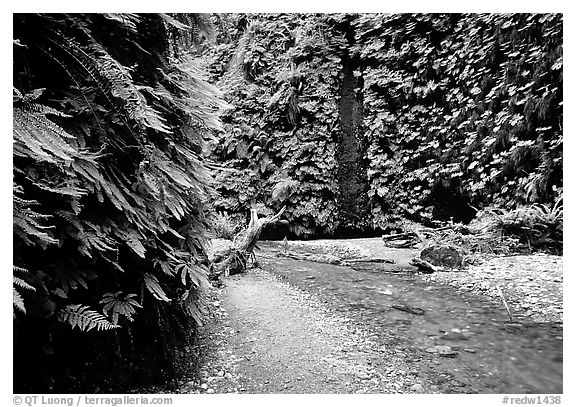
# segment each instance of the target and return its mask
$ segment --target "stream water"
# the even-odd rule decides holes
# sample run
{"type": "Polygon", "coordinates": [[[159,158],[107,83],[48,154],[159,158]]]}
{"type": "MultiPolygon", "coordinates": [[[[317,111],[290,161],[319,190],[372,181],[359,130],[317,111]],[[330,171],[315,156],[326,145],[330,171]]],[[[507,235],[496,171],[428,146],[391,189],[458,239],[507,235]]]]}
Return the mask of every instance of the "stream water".
{"type": "MultiPolygon", "coordinates": [[[[299,288],[316,294],[336,312],[344,313],[372,334],[383,346],[392,347],[413,366],[418,375],[434,385],[441,393],[562,393],[563,361],[563,325],[556,323],[536,323],[527,318],[510,321],[504,306],[477,294],[461,292],[453,288],[427,283],[415,272],[387,271],[385,266],[368,263],[354,268],[268,256],[260,259],[261,267],[277,275],[299,288]]],[[[373,365],[385,368],[387,360],[374,360],[373,365]]]]}

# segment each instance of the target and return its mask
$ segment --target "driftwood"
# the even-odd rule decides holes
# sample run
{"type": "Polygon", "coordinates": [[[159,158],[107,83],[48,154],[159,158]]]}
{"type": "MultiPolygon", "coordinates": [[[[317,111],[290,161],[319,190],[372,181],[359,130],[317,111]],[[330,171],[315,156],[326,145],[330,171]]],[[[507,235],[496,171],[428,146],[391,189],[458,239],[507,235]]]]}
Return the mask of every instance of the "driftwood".
{"type": "Polygon", "coordinates": [[[395,234],[383,235],[382,238],[384,241],[393,240],[403,240],[409,238],[417,237],[416,233],[412,232],[407,232],[403,233],[399,233],[395,234]]]}
{"type": "Polygon", "coordinates": [[[437,272],[438,268],[432,264],[424,260],[414,257],[410,262],[410,264],[415,266],[422,271],[426,273],[430,273],[437,272]]]}
{"type": "Polygon", "coordinates": [[[451,225],[433,229],[422,227],[409,231],[401,233],[397,233],[385,235],[382,235],[382,239],[387,246],[397,248],[410,248],[422,243],[427,242],[431,236],[434,236],[437,232],[452,229],[456,230],[460,226],[450,226],[451,225]]]}
{"type": "Polygon", "coordinates": [[[277,214],[263,218],[258,217],[257,209],[250,209],[251,216],[249,224],[246,230],[237,235],[231,248],[215,257],[211,266],[211,272],[212,278],[216,279],[222,275],[226,276],[240,273],[246,270],[246,266],[249,258],[254,256],[253,252],[259,239],[262,229],[267,225],[273,223],[278,222],[286,209],[284,206],[277,214]]]}
{"type": "Polygon", "coordinates": [[[424,315],[425,311],[423,309],[402,304],[395,304],[391,306],[393,307],[392,308],[409,313],[416,315],[424,315]]]}
{"type": "Polygon", "coordinates": [[[386,246],[397,248],[410,248],[425,240],[425,237],[420,232],[412,231],[400,233],[385,235],[382,236],[383,242],[384,240],[386,246]]]}
{"type": "Polygon", "coordinates": [[[356,263],[383,263],[394,264],[397,262],[396,261],[392,259],[378,258],[368,258],[366,259],[347,259],[343,262],[347,264],[356,263]]]}

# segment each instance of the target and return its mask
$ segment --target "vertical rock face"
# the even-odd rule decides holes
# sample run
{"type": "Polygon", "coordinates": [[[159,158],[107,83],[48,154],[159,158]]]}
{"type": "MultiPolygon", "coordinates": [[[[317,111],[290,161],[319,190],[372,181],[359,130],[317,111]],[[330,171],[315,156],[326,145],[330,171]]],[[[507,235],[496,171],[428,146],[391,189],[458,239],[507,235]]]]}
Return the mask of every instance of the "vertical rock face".
{"type": "MultiPolygon", "coordinates": [[[[341,134],[337,151],[338,169],[337,175],[339,190],[337,204],[341,214],[340,225],[340,232],[344,234],[354,234],[367,226],[368,206],[367,191],[368,187],[366,171],[365,154],[366,143],[364,141],[361,129],[363,108],[361,94],[357,92],[359,79],[354,76],[355,62],[348,54],[342,56],[343,74],[340,104],[340,116],[341,134]]],[[[352,30],[349,26],[346,36],[350,43],[353,39],[352,30]]]]}

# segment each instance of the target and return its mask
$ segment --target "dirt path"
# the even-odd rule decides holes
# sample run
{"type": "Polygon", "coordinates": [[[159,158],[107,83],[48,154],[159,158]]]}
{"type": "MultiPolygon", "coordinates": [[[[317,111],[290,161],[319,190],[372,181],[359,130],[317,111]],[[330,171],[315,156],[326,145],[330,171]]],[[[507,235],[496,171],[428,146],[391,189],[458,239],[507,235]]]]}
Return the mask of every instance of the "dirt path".
{"type": "Polygon", "coordinates": [[[254,269],[247,274],[231,277],[226,282],[226,287],[220,294],[223,302],[216,302],[221,309],[206,337],[216,338],[215,334],[222,333],[216,340],[212,339],[208,348],[212,349],[206,359],[207,363],[203,372],[207,392],[288,393],[354,393],[377,392],[391,393],[402,392],[418,381],[414,375],[418,372],[409,372],[404,362],[392,352],[371,339],[358,323],[331,311],[313,295],[293,287],[266,271],[254,269]],[[390,361],[390,369],[374,370],[374,361],[383,359],[390,361]]]}
{"type": "Polygon", "coordinates": [[[263,270],[257,269],[225,280],[226,287],[215,291],[213,318],[204,331],[206,354],[200,383],[187,390],[213,393],[237,392],[256,393],[496,393],[562,393],[562,324],[558,322],[536,322],[529,318],[517,318],[511,323],[501,304],[473,292],[462,292],[425,280],[411,272],[384,273],[369,266],[353,269],[348,267],[263,256],[261,263],[263,270]]]}

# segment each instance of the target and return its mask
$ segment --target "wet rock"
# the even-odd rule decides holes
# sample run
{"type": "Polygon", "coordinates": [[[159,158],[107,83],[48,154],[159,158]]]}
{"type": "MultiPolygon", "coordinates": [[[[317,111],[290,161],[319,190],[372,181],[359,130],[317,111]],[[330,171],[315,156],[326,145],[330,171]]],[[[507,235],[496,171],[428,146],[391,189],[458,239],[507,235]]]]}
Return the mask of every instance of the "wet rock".
{"type": "Polygon", "coordinates": [[[451,347],[447,346],[438,346],[438,355],[444,357],[449,358],[453,358],[457,356],[458,352],[454,351],[451,347]]]}
{"type": "Polygon", "coordinates": [[[366,372],[362,371],[356,371],[358,372],[354,372],[354,375],[362,380],[366,380],[372,377],[371,376],[371,375],[366,372]]]}
{"type": "Polygon", "coordinates": [[[452,269],[459,269],[462,265],[463,257],[455,246],[446,244],[432,244],[422,250],[420,254],[420,258],[436,266],[452,269]]]}
{"type": "Polygon", "coordinates": [[[437,345],[437,346],[429,348],[428,347],[425,351],[429,353],[434,353],[440,355],[438,356],[447,357],[456,357],[458,353],[458,352],[454,351],[450,346],[445,346],[437,345]]]}
{"type": "Polygon", "coordinates": [[[451,331],[444,334],[444,335],[440,336],[440,339],[452,341],[463,341],[468,340],[470,336],[469,334],[465,334],[461,332],[455,332],[451,331]]]}
{"type": "Polygon", "coordinates": [[[410,390],[417,393],[424,393],[425,391],[424,387],[420,384],[413,384],[415,385],[411,386],[410,390]]]}

